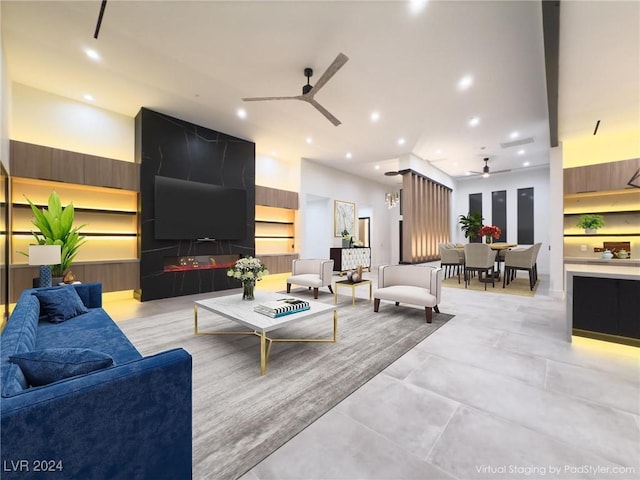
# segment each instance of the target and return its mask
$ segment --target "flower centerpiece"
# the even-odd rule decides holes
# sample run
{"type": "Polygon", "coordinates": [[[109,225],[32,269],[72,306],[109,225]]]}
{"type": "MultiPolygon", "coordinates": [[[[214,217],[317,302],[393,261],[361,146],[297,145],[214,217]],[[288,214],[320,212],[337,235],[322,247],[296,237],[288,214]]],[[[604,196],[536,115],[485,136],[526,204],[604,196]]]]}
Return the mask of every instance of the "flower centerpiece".
{"type": "Polygon", "coordinates": [[[478,235],[486,237],[486,243],[489,244],[496,240],[500,238],[502,232],[500,228],[496,226],[492,225],[485,225],[479,230],[478,235]]]}
{"type": "Polygon", "coordinates": [[[227,276],[232,277],[241,281],[243,286],[243,300],[254,300],[254,289],[256,281],[261,280],[263,276],[269,273],[266,267],[262,264],[260,260],[253,257],[249,256],[238,259],[234,266],[227,270],[227,276]]]}

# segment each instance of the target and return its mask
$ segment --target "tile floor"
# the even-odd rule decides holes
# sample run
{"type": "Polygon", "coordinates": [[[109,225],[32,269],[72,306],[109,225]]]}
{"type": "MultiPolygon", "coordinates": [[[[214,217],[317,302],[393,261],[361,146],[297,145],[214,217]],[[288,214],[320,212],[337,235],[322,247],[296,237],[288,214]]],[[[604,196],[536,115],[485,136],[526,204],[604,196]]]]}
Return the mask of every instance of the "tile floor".
{"type": "MultiPolygon", "coordinates": [[[[542,278],[534,298],[500,294],[498,285],[494,294],[445,287],[440,310],[457,316],[247,473],[241,480],[292,479],[513,479],[517,478],[640,479],[640,349],[573,337],[571,344],[563,340],[565,301],[549,296],[546,276],[542,278]]],[[[127,300],[106,302],[105,307],[115,319],[131,318],[192,304],[194,297],[140,303],[127,300]]],[[[260,288],[281,290],[285,280],[279,275],[258,284],[260,288]]],[[[355,295],[366,298],[368,292],[357,290],[355,295]]]]}

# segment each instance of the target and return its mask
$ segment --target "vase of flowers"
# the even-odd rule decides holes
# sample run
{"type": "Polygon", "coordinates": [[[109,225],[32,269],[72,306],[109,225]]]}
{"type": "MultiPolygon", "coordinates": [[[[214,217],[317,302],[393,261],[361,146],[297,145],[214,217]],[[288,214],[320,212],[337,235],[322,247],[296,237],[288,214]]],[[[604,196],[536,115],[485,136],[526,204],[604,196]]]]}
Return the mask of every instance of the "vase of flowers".
{"type": "Polygon", "coordinates": [[[492,225],[485,225],[479,230],[478,235],[484,236],[487,244],[491,244],[494,240],[498,240],[502,233],[500,228],[496,226],[492,225]]]}
{"type": "Polygon", "coordinates": [[[262,264],[260,260],[253,257],[249,256],[238,259],[234,266],[227,270],[227,276],[241,281],[243,288],[243,300],[254,300],[254,290],[256,282],[262,279],[263,276],[269,273],[266,267],[262,264]]]}

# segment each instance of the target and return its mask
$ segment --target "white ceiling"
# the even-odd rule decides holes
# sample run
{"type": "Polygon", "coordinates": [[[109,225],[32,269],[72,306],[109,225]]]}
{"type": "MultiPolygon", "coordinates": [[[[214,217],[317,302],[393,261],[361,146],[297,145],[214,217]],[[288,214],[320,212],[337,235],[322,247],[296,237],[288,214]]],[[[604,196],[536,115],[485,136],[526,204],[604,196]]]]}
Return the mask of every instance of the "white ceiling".
{"type": "MultiPolygon", "coordinates": [[[[391,181],[382,172],[399,168],[397,159],[412,152],[453,177],[470,170],[482,170],[482,157],[490,157],[491,170],[522,168],[526,160],[533,166],[548,164],[549,141],[541,10],[539,1],[431,1],[416,13],[408,1],[236,1],[230,2],[142,1],[108,1],[98,41],[92,38],[101,1],[41,2],[2,0],[2,33],[10,77],[13,81],[81,101],[90,92],[96,106],[130,116],[145,107],[255,142],[258,155],[273,155],[288,162],[306,158],[382,182],[391,181]],[[243,97],[301,95],[305,67],[313,67],[312,86],[340,51],[351,58],[317,94],[316,99],[343,123],[336,128],[308,103],[296,101],[242,102],[243,97]],[[521,147],[501,148],[514,131],[534,141],[521,147]],[[473,75],[473,85],[466,91],[458,91],[457,82],[465,75],[473,75]],[[93,48],[102,56],[99,62],[88,59],[83,50],[93,48]],[[476,115],[481,119],[478,127],[470,127],[467,122],[476,115]],[[380,112],[380,121],[373,123],[369,118],[373,111],[380,112]],[[238,108],[246,109],[247,119],[237,117],[238,108]]],[[[562,119],[571,124],[571,110],[582,102],[570,99],[563,104],[562,119]]],[[[580,79],[581,88],[588,94],[588,82],[580,79]]],[[[588,15],[587,21],[597,21],[597,12],[588,15]]]]}

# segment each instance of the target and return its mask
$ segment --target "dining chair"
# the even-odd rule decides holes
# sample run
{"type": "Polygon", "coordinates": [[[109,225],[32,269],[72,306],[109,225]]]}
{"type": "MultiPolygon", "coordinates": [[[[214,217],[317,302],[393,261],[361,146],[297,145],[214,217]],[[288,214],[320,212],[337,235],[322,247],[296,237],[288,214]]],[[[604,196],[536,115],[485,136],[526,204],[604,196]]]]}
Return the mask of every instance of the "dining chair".
{"type": "Polygon", "coordinates": [[[542,243],[537,243],[526,248],[518,248],[509,250],[505,253],[504,266],[503,288],[510,284],[509,283],[515,279],[518,270],[527,270],[529,277],[530,290],[532,291],[538,279],[537,272],[537,256],[542,243]]]}
{"type": "Polygon", "coordinates": [[[458,282],[460,284],[460,275],[465,263],[464,251],[451,246],[448,244],[440,243],[439,246],[441,261],[441,266],[444,270],[444,278],[447,278],[447,274],[448,272],[450,277],[452,272],[457,272],[458,282]]]}
{"type": "Polygon", "coordinates": [[[488,245],[480,243],[471,243],[464,246],[465,261],[464,270],[465,287],[466,289],[470,281],[470,277],[473,272],[478,272],[480,280],[482,277],[482,273],[485,273],[485,291],[487,287],[487,282],[491,279],[492,286],[495,288],[495,266],[496,254],[488,245]]]}

